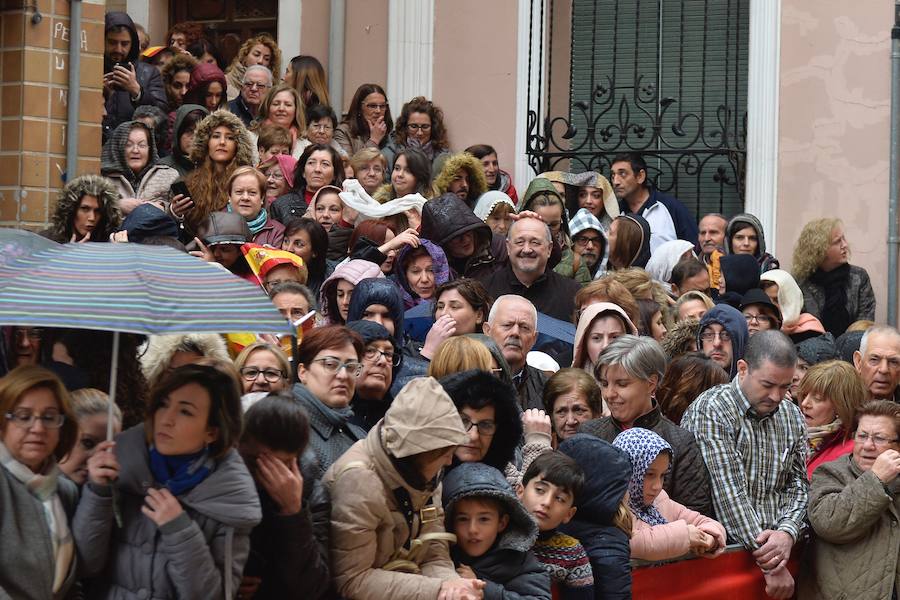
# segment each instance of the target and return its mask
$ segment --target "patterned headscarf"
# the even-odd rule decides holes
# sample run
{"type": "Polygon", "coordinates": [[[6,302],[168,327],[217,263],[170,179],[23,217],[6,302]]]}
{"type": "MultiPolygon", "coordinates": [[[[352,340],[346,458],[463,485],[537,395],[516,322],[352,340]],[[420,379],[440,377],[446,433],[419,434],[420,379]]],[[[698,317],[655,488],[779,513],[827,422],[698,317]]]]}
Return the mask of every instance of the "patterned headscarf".
{"type": "Polygon", "coordinates": [[[629,483],[629,507],[637,518],[650,525],[665,525],[667,521],[653,504],[648,505],[644,504],[644,483],[646,471],[654,460],[663,452],[668,452],[670,460],[669,469],[674,458],[673,448],[662,438],[652,431],[641,428],[631,428],[619,434],[613,442],[614,446],[629,454],[632,466],[632,476],[629,483]]]}

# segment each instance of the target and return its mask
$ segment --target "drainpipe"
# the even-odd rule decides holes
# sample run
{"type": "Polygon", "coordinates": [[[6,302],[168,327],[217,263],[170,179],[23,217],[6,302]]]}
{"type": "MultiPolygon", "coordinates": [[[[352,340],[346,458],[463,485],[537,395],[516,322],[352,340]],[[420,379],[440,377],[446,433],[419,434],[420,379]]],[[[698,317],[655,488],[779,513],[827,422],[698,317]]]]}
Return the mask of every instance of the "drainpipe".
{"type": "Polygon", "coordinates": [[[328,75],[329,93],[331,100],[331,104],[337,112],[338,121],[342,121],[343,103],[344,57],[345,35],[345,15],[346,7],[345,0],[332,0],[330,14],[330,39],[328,57],[328,75]]]}
{"type": "Polygon", "coordinates": [[[70,0],[70,25],[68,86],[66,140],[66,179],[70,182],[77,174],[78,138],[78,128],[80,101],[80,64],[82,17],[82,0],[70,0]]]}

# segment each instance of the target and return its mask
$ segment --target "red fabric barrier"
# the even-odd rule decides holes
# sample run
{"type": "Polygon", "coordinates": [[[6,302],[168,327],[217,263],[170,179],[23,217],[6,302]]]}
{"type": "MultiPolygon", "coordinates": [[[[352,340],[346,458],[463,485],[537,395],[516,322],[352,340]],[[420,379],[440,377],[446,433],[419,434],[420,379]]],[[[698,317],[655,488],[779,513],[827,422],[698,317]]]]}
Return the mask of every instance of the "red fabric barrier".
{"type": "MultiPolygon", "coordinates": [[[[633,569],[633,599],[638,600],[650,599],[657,600],[719,600],[724,597],[733,600],[762,600],[767,598],[763,575],[748,551],[741,549],[728,551],[715,559],[697,558],[659,565],[640,566],[633,569]]],[[[796,577],[798,563],[795,551],[788,565],[789,570],[796,577]]]]}

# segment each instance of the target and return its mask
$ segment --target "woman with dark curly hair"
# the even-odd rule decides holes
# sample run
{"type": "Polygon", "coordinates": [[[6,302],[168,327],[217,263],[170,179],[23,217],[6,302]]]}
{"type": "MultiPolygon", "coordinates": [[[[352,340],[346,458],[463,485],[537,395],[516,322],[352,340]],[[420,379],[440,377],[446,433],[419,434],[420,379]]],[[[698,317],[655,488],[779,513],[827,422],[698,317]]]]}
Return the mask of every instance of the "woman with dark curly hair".
{"type": "Polygon", "coordinates": [[[803,293],[805,310],[820,320],[826,330],[836,337],[844,333],[849,325],[858,320],[875,320],[876,301],[868,273],[863,268],[849,264],[850,248],[844,234],[843,222],[833,218],[823,218],[811,221],[805,225],[795,245],[793,257],[793,274],[803,293]]]}
{"type": "Polygon", "coordinates": [[[356,91],[350,105],[347,118],[339,125],[334,134],[334,139],[338,142],[348,155],[352,156],[364,148],[383,148],[388,140],[393,128],[393,122],[385,91],[379,84],[367,83],[361,85],[356,91]]]}
{"type": "Polygon", "coordinates": [[[49,228],[41,232],[42,236],[60,243],[83,241],[108,242],[110,234],[118,228],[122,219],[119,207],[119,193],[111,181],[99,175],[83,175],[72,180],[64,187],[56,204],[49,228]]]}
{"type": "Polygon", "coordinates": [[[191,74],[199,62],[189,54],[178,54],[171,59],[162,69],[161,73],[168,102],[167,110],[170,112],[174,111],[181,106],[190,86],[191,74]]]}
{"type": "Polygon", "coordinates": [[[420,150],[432,163],[431,174],[440,173],[444,163],[450,154],[448,136],[444,121],[443,111],[431,101],[419,96],[404,104],[393,133],[389,141],[382,151],[388,163],[388,173],[393,171],[394,163],[402,149],[413,148],[420,150]]]}
{"type": "Polygon", "coordinates": [[[267,67],[272,73],[274,81],[280,81],[281,52],[276,41],[268,34],[262,33],[245,41],[230,65],[226,70],[227,82],[227,97],[229,102],[239,95],[242,88],[244,74],[247,68],[253,65],[261,65],[267,67]]]}

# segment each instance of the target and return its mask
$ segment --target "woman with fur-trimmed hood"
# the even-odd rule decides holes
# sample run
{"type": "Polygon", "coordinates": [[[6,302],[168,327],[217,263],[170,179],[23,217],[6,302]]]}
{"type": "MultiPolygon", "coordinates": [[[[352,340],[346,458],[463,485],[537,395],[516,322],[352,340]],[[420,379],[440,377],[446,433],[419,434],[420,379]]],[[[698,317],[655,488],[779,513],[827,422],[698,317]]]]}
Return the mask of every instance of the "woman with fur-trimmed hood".
{"type": "Polygon", "coordinates": [[[119,207],[119,195],[113,183],[108,179],[99,175],[90,174],[78,177],[69,182],[62,190],[51,219],[50,227],[40,234],[59,243],[79,241],[88,236],[88,241],[99,242],[109,241],[109,236],[120,226],[122,219],[119,207]]]}
{"type": "Polygon", "coordinates": [[[470,209],[473,209],[481,195],[488,190],[487,182],[481,162],[471,154],[463,152],[449,157],[438,174],[434,177],[433,188],[433,197],[437,198],[446,193],[454,193],[468,205],[470,209]],[[464,170],[466,177],[464,182],[461,175],[464,170]]]}
{"type": "Polygon", "coordinates": [[[176,215],[184,218],[188,227],[195,232],[211,213],[224,209],[228,203],[228,195],[227,184],[234,170],[241,166],[253,166],[253,147],[249,133],[238,117],[225,110],[218,110],[203,119],[196,127],[190,158],[193,163],[197,165],[196,169],[187,175],[184,180],[191,193],[193,205],[184,215],[176,215]]]}
{"type": "Polygon", "coordinates": [[[219,334],[175,334],[173,335],[154,335],[149,337],[145,351],[140,357],[141,369],[148,384],[148,388],[153,388],[166,372],[172,368],[195,362],[202,358],[213,358],[225,361],[230,361],[225,341],[219,334]]]}

